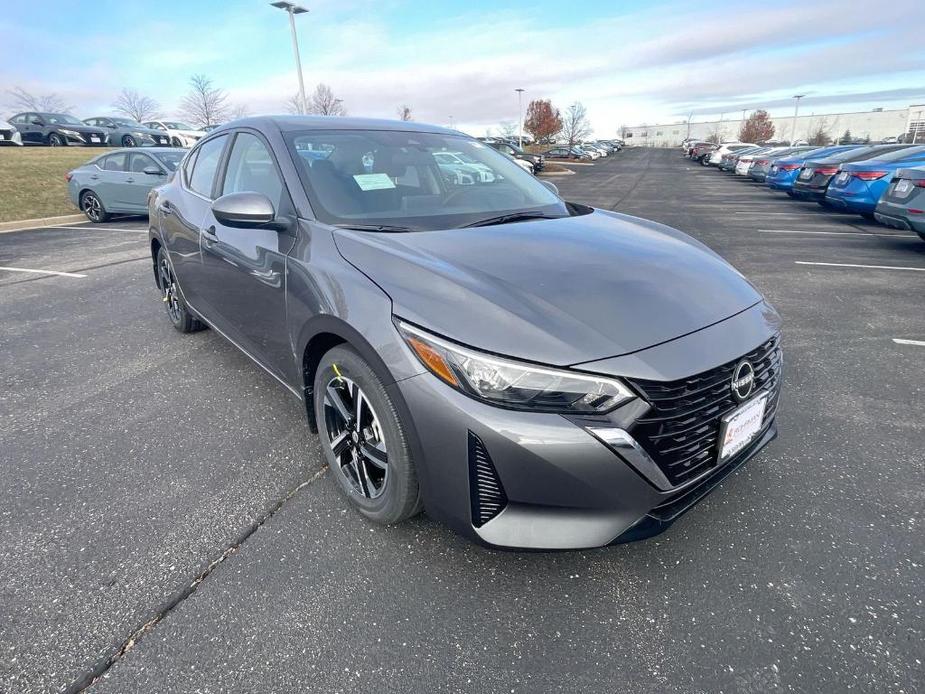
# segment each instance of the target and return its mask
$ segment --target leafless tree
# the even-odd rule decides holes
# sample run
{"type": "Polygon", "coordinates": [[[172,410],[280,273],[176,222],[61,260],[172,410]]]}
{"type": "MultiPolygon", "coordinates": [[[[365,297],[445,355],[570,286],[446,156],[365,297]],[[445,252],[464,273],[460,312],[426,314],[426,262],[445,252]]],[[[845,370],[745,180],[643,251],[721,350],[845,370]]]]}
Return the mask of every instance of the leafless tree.
{"type": "Polygon", "coordinates": [[[204,75],[198,74],[191,77],[190,82],[190,90],[181,102],[179,111],[182,116],[200,127],[219,124],[227,120],[231,108],[228,102],[228,95],[224,90],[213,86],[212,80],[204,75]]]}
{"type": "Polygon", "coordinates": [[[511,121],[506,120],[499,123],[498,130],[502,137],[512,137],[517,134],[518,130],[517,124],[511,121]]]}
{"type": "Polygon", "coordinates": [[[111,106],[117,112],[139,122],[156,119],[160,117],[159,106],[158,102],[151,98],[143,95],[133,89],[123,88],[111,106]]]}
{"type": "Polygon", "coordinates": [[[397,113],[401,121],[412,121],[412,110],[410,106],[405,103],[397,108],[397,113]]]}
{"type": "Polygon", "coordinates": [[[343,116],[348,115],[341,99],[335,97],[330,87],[320,82],[309,99],[309,112],[314,114],[330,116],[343,116]]]}
{"type": "Polygon", "coordinates": [[[563,119],[562,135],[568,140],[569,145],[573,145],[587,137],[591,132],[591,128],[586,109],[581,102],[575,102],[566,109],[563,119]]]}
{"type": "Polygon", "coordinates": [[[250,115],[251,115],[249,106],[245,104],[239,103],[230,108],[229,117],[231,120],[248,117],[250,115]]]}
{"type": "Polygon", "coordinates": [[[40,95],[33,94],[20,87],[17,87],[7,92],[12,98],[12,105],[15,110],[46,112],[69,112],[75,109],[69,105],[60,97],[55,93],[40,95]]]}
{"type": "Polygon", "coordinates": [[[300,95],[296,93],[287,100],[284,105],[287,112],[296,115],[306,115],[306,111],[303,105],[300,95]]]}

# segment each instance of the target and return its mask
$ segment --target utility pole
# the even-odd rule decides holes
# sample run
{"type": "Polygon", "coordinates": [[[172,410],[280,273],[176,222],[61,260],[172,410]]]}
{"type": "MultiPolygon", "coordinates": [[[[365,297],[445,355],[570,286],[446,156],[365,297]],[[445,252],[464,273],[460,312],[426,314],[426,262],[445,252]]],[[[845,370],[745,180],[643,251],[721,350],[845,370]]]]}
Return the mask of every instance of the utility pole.
{"type": "Polygon", "coordinates": [[[519,148],[522,149],[523,147],[523,142],[522,138],[523,132],[523,116],[522,99],[522,95],[525,90],[522,88],[516,88],[515,90],[518,94],[518,110],[519,132],[519,148]]]}
{"type": "Polygon", "coordinates": [[[308,13],[308,10],[302,7],[283,0],[269,3],[275,7],[285,10],[289,16],[293,49],[295,58],[298,78],[300,100],[303,114],[308,114],[308,106],[305,93],[304,81],[294,18],[296,14],[308,13]]]}
{"type": "Polygon", "coordinates": [[[790,142],[791,147],[796,140],[795,136],[796,130],[798,111],[799,105],[799,100],[805,96],[805,94],[799,94],[792,97],[795,101],[795,107],[793,119],[791,137],[790,142]]]}

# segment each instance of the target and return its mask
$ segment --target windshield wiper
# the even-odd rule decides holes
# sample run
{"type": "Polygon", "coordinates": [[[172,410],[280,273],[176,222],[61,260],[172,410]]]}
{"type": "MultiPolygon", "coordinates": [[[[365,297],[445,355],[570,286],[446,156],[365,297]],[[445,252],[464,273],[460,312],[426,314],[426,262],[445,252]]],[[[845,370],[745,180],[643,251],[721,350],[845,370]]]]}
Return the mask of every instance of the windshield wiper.
{"type": "Polygon", "coordinates": [[[416,230],[410,227],[395,225],[367,224],[335,224],[334,226],[338,228],[363,231],[385,232],[392,233],[410,232],[416,230]]]}
{"type": "Polygon", "coordinates": [[[484,219],[465,225],[459,228],[464,228],[486,226],[509,223],[514,222],[533,219],[557,219],[561,217],[538,212],[516,212],[484,219]]]}

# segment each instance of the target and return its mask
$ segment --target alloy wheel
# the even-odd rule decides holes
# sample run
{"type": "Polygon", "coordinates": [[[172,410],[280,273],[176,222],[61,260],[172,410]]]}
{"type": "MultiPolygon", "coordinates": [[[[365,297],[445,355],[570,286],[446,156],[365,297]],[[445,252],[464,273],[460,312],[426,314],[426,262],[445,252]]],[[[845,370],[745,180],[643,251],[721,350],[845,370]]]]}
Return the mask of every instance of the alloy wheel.
{"type": "Polygon", "coordinates": [[[82,209],[87,216],[92,221],[96,222],[100,220],[102,216],[102,205],[99,199],[94,195],[89,193],[84,195],[82,202],[82,209]]]}
{"type": "Polygon", "coordinates": [[[167,312],[171,320],[176,324],[182,320],[182,309],[179,300],[177,285],[168,260],[165,256],[161,258],[158,269],[158,274],[162,290],[163,298],[167,312]]]}
{"type": "Polygon", "coordinates": [[[123,146],[129,148],[135,147],[136,145],[134,138],[131,136],[126,136],[123,142],[123,146]]]}
{"type": "Polygon", "coordinates": [[[369,400],[357,383],[348,378],[337,376],[328,382],[324,395],[324,420],[327,436],[340,472],[355,493],[368,499],[377,499],[385,490],[389,471],[387,451],[380,422],[369,400]]]}

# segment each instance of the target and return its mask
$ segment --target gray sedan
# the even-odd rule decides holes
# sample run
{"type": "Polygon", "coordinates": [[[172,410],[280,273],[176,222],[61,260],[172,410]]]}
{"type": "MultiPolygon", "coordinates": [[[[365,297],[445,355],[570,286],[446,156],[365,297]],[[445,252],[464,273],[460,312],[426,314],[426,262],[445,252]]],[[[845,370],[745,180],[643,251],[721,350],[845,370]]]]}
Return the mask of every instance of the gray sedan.
{"type": "Polygon", "coordinates": [[[126,147],[149,146],[170,146],[170,139],[164,132],[147,127],[138,122],[128,118],[107,116],[84,119],[84,123],[88,125],[98,127],[107,131],[109,135],[109,142],[113,145],[126,147]]]}
{"type": "Polygon", "coordinates": [[[91,222],[99,223],[107,221],[112,214],[147,214],[147,194],[154,187],[166,182],[176,169],[187,150],[178,148],[164,148],[155,150],[141,151],[130,149],[120,149],[99,156],[66,174],[70,200],[83,211],[91,222]]]}

